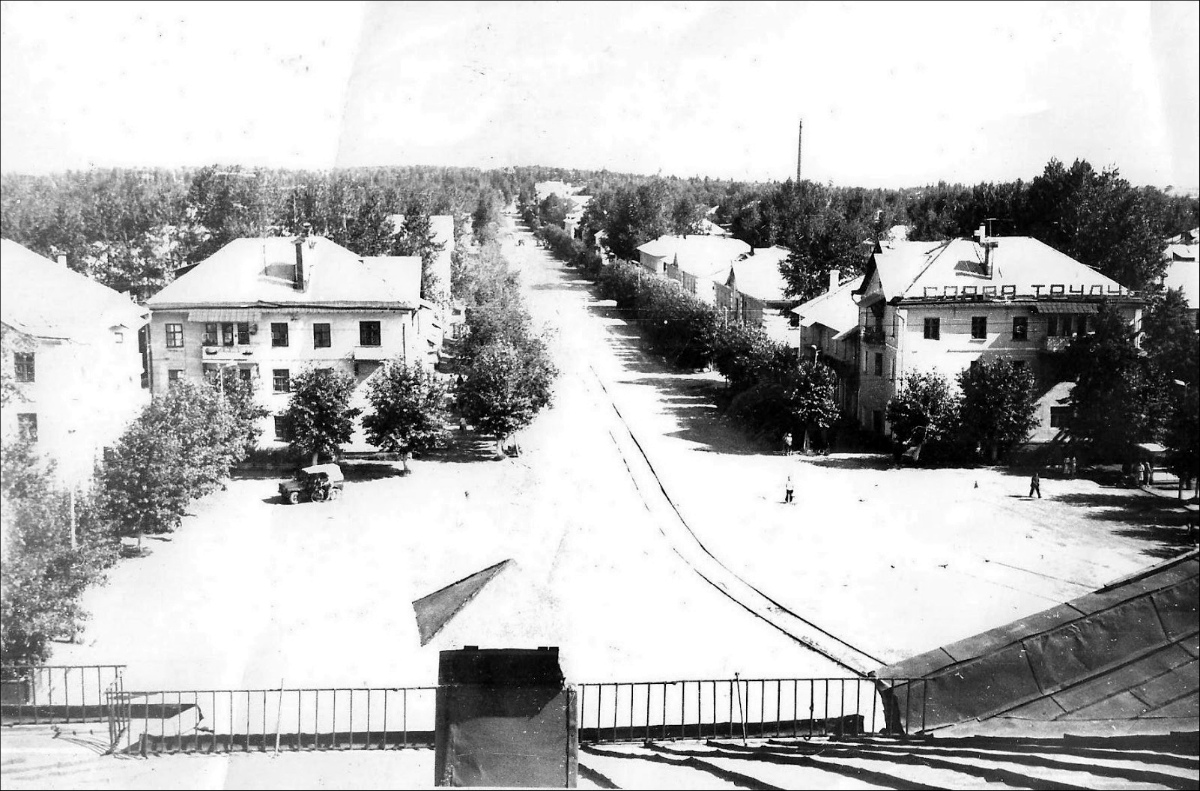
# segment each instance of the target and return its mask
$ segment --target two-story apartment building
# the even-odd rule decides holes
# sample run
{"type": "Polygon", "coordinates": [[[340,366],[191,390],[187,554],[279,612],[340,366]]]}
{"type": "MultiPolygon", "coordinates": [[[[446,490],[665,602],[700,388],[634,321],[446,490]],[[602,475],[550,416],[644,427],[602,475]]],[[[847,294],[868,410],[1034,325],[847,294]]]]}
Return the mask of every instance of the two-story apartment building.
{"type": "Polygon", "coordinates": [[[138,349],[138,333],[148,320],[148,312],[123,295],[69,269],[64,260],[52,261],[6,239],[0,242],[0,342],[6,379],[15,385],[3,408],[2,430],[5,443],[22,438],[34,442],[39,453],[53,461],[59,482],[72,487],[86,486],[105,447],[112,446],[149,397],[141,385],[142,357],[138,349]]]}
{"type": "Polygon", "coordinates": [[[863,284],[863,275],[841,281],[839,269],[829,272],[829,283],[827,291],[791,310],[797,325],[790,331],[788,344],[798,348],[804,356],[808,355],[829,365],[837,375],[838,403],[847,415],[858,415],[859,345],[859,310],[852,294],[863,284]]]}
{"type": "Polygon", "coordinates": [[[249,238],[235,240],[167,286],[149,301],[151,312],[150,343],[151,386],[155,393],[164,392],[176,379],[227,376],[238,376],[255,383],[260,402],[271,411],[263,432],[263,441],[285,442],[289,436],[282,415],[288,406],[292,378],[307,368],[331,368],[353,374],[360,387],[385,361],[397,358],[433,365],[440,333],[434,327],[435,307],[420,299],[421,261],[419,257],[361,257],[326,238],[313,236],[293,238],[249,238]]]}
{"type": "Polygon", "coordinates": [[[853,292],[858,302],[858,322],[861,339],[858,418],[862,427],[886,434],[885,406],[910,371],[938,371],[953,381],[955,375],[980,359],[1001,357],[1031,368],[1039,384],[1041,426],[1029,440],[1035,443],[1054,439],[1069,414],[1064,402],[1072,386],[1059,375],[1059,356],[1075,335],[1088,332],[1089,320],[1104,303],[1114,306],[1133,327],[1140,326],[1142,299],[1111,279],[1030,237],[986,237],[982,228],[976,238],[934,242],[895,242],[878,246],[868,264],[863,281],[853,292]]]}

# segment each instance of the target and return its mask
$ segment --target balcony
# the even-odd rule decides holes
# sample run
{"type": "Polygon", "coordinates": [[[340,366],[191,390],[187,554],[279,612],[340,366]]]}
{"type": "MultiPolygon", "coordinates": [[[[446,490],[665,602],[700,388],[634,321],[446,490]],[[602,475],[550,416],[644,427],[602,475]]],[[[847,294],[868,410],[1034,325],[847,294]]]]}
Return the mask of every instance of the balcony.
{"type": "Polygon", "coordinates": [[[226,363],[248,361],[253,359],[253,347],[246,345],[225,346],[213,345],[203,345],[202,350],[202,359],[207,362],[221,362],[226,363]]]}
{"type": "Polygon", "coordinates": [[[862,332],[862,340],[864,344],[871,345],[884,345],[886,336],[884,329],[881,327],[865,327],[862,332]]]}
{"type": "Polygon", "coordinates": [[[1053,353],[1062,352],[1066,351],[1072,342],[1072,337],[1068,336],[1048,336],[1044,338],[1042,346],[1042,351],[1053,353]]]}

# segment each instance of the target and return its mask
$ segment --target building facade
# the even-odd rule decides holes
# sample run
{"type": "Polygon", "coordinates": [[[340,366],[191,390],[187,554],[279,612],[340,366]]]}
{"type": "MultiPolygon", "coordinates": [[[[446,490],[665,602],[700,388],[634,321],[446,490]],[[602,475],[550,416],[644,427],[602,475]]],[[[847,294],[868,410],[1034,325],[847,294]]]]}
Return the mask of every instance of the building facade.
{"type": "Polygon", "coordinates": [[[148,402],[148,393],[141,387],[142,357],[138,348],[138,335],[149,314],[127,297],[67,268],[65,261],[52,261],[6,239],[0,243],[0,337],[5,379],[13,384],[3,408],[2,431],[5,443],[23,439],[32,442],[40,454],[53,462],[59,483],[73,487],[87,487],[105,448],[114,446],[127,425],[148,402]]]}
{"type": "Polygon", "coordinates": [[[988,238],[981,229],[976,239],[959,239],[943,242],[898,242],[877,247],[860,286],[853,293],[858,302],[859,358],[858,421],[862,427],[883,434],[891,432],[885,418],[887,403],[911,371],[938,372],[950,379],[979,360],[1003,358],[1032,370],[1039,390],[1039,426],[1029,440],[1034,443],[1052,441],[1067,425],[1066,399],[1072,386],[1061,374],[1061,359],[1073,336],[1089,332],[1089,322],[1104,303],[1114,307],[1132,328],[1140,326],[1142,299],[1111,279],[1028,236],[988,238]]]}
{"type": "Polygon", "coordinates": [[[254,384],[259,402],[271,412],[263,426],[262,440],[266,445],[288,441],[288,429],[282,417],[289,403],[293,378],[311,368],[329,368],[353,375],[358,386],[356,402],[365,401],[364,383],[387,360],[398,359],[430,366],[436,363],[440,333],[433,305],[420,300],[420,257],[360,257],[323,237],[242,239],[234,241],[151,298],[150,350],[151,386],[155,393],[164,392],[174,380],[236,376],[254,384]]]}

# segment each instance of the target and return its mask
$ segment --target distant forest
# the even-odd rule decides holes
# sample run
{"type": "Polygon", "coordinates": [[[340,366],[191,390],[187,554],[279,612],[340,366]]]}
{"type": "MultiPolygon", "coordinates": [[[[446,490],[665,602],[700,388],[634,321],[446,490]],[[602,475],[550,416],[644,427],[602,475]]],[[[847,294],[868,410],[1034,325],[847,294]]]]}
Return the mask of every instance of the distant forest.
{"type": "Polygon", "coordinates": [[[1068,166],[1053,159],[1032,181],[964,185],[947,183],[897,190],[829,186],[812,182],[752,183],[702,178],[678,178],[544,167],[524,167],[489,170],[441,167],[388,167],[301,171],[213,166],[195,169],[98,169],[41,176],[5,174],[0,183],[0,233],[45,256],[65,255],[70,266],[107,285],[146,298],[165,286],[177,269],[202,260],[236,237],[298,234],[305,226],[362,255],[394,254],[397,248],[388,215],[454,214],[459,233],[491,234],[504,205],[533,202],[533,184],[547,180],[568,181],[594,197],[582,221],[587,243],[603,229],[605,245],[618,257],[633,258],[637,246],[664,233],[693,233],[706,216],[756,248],[778,244],[793,251],[785,273],[797,297],[811,297],[830,269],[855,272],[864,264],[864,242],[884,238],[895,224],[909,226],[909,239],[932,240],[969,235],[988,220],[997,235],[1031,235],[1135,289],[1154,288],[1163,270],[1163,239],[1200,225],[1200,200],[1128,184],[1115,169],[1098,171],[1082,160],[1068,166]]]}

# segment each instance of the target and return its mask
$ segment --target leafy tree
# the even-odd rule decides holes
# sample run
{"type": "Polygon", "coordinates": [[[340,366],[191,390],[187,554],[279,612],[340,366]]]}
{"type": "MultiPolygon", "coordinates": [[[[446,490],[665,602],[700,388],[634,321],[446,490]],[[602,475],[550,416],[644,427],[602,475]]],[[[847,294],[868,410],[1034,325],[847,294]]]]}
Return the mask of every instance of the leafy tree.
{"type": "Polygon", "coordinates": [[[1037,405],[1033,376],[1028,369],[1016,366],[1006,359],[983,360],[958,374],[957,379],[962,393],[960,427],[962,440],[981,448],[992,463],[1025,440],[1037,425],[1036,409],[1037,405]]]}
{"type": "Polygon", "coordinates": [[[667,233],[669,226],[667,215],[667,188],[660,182],[653,182],[636,187],[618,188],[611,200],[611,205],[605,217],[605,245],[613,256],[629,260],[638,258],[637,247],[667,233]]]}
{"type": "Polygon", "coordinates": [[[1182,482],[1195,481],[1200,475],[1200,389],[1193,384],[1178,388],[1173,393],[1170,415],[1167,422],[1164,439],[1168,452],[1168,465],[1172,472],[1180,477],[1182,482]]]}
{"type": "Polygon", "coordinates": [[[463,412],[471,422],[496,438],[498,453],[502,452],[505,440],[514,432],[528,425],[540,410],[548,406],[551,400],[551,387],[557,372],[540,340],[535,340],[522,348],[506,340],[500,340],[483,348],[475,355],[466,371],[460,394],[463,412]]]}
{"type": "Polygon", "coordinates": [[[0,518],[4,543],[0,558],[0,574],[5,582],[0,591],[0,658],[7,664],[42,664],[48,657],[50,640],[76,634],[86,617],[79,600],[87,586],[102,579],[102,570],[113,561],[114,551],[105,526],[87,494],[75,496],[76,544],[73,548],[69,495],[54,486],[51,467],[42,462],[27,442],[3,447],[3,475],[0,481],[0,518]]]}
{"type": "Polygon", "coordinates": [[[351,375],[330,369],[307,369],[292,380],[292,394],[285,416],[292,438],[290,444],[298,453],[311,456],[313,464],[317,464],[321,455],[335,458],[340,455],[340,446],[350,441],[354,430],[354,420],[362,410],[349,406],[355,387],[355,381],[351,375]]]}
{"type": "Polygon", "coordinates": [[[793,422],[802,428],[804,440],[801,447],[808,448],[810,432],[815,429],[823,431],[831,427],[841,414],[836,397],[837,378],[833,369],[823,363],[806,360],[787,372],[781,379],[782,400],[793,422]]]}
{"type": "Polygon", "coordinates": [[[436,302],[441,302],[444,297],[443,291],[448,284],[439,283],[434,268],[437,255],[442,251],[444,244],[435,240],[431,222],[431,214],[427,200],[418,197],[410,200],[405,207],[403,227],[398,231],[395,247],[395,254],[403,256],[419,256],[422,260],[422,278],[421,297],[436,302]]]}
{"type": "Polygon", "coordinates": [[[724,376],[732,389],[736,391],[744,390],[758,380],[763,371],[764,365],[771,351],[772,342],[760,328],[739,324],[730,324],[720,328],[717,332],[713,355],[713,363],[716,370],[724,376]]]}
{"type": "Polygon", "coordinates": [[[1068,351],[1068,365],[1077,377],[1071,397],[1073,412],[1071,433],[1088,444],[1097,459],[1128,461],[1136,444],[1157,439],[1167,411],[1164,404],[1165,384],[1135,345],[1133,331],[1117,311],[1105,308],[1096,317],[1092,334],[1076,337],[1068,351]]]}
{"type": "Polygon", "coordinates": [[[393,360],[386,364],[384,370],[375,375],[368,384],[367,396],[372,408],[361,420],[369,443],[391,452],[408,451],[419,453],[439,445],[445,438],[447,388],[438,377],[418,364],[409,365],[402,360],[393,360]]]}
{"type": "Polygon", "coordinates": [[[235,463],[242,460],[256,448],[258,439],[261,434],[261,421],[270,415],[270,410],[258,403],[255,394],[255,387],[252,380],[234,376],[224,376],[219,381],[220,390],[225,400],[233,421],[232,434],[241,438],[239,448],[236,443],[232,449],[235,463]]]}
{"type": "Polygon", "coordinates": [[[542,200],[538,207],[539,218],[542,224],[555,225],[560,227],[564,224],[566,216],[574,210],[575,206],[574,202],[568,197],[552,193],[542,200]]]}
{"type": "Polygon", "coordinates": [[[961,398],[946,377],[936,372],[915,372],[907,375],[886,407],[886,415],[894,436],[903,444],[924,443],[925,449],[921,452],[933,456],[948,456],[961,425],[959,417],[961,398]]]}
{"type": "Polygon", "coordinates": [[[674,203],[671,209],[670,221],[671,233],[680,236],[699,233],[702,227],[702,222],[704,218],[704,208],[698,204],[690,193],[684,193],[674,203]]]}
{"type": "Polygon", "coordinates": [[[496,192],[492,190],[486,190],[481,192],[474,211],[471,217],[472,222],[471,227],[476,243],[482,246],[497,239],[501,220],[499,198],[496,192]]]}
{"type": "Polygon", "coordinates": [[[1200,363],[1196,323],[1189,311],[1186,298],[1180,289],[1168,290],[1157,299],[1146,315],[1143,325],[1145,333],[1144,347],[1153,366],[1168,379],[1178,379],[1189,385],[1200,385],[1200,363]]]}
{"type": "Polygon", "coordinates": [[[172,433],[163,431],[163,421],[145,415],[161,408],[153,404],[141,416],[130,424],[105,462],[100,476],[102,508],[121,534],[140,537],[144,533],[156,534],[172,531],[178,526],[192,497],[192,488],[189,476],[191,471],[179,438],[172,433]]]}

